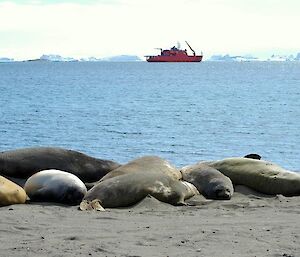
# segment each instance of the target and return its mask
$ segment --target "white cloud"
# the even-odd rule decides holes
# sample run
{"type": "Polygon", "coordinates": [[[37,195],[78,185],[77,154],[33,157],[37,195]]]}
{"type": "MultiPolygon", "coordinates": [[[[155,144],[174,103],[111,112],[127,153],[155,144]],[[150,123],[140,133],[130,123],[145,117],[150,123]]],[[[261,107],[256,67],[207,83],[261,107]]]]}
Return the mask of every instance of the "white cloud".
{"type": "Polygon", "coordinates": [[[177,40],[182,42],[188,40],[197,52],[203,50],[204,54],[225,53],[253,53],[267,49],[297,49],[300,44],[300,38],[297,32],[297,24],[300,24],[300,19],[294,8],[300,5],[294,0],[281,1],[260,1],[214,0],[210,1],[182,0],[154,0],[150,1],[134,0],[123,0],[112,4],[97,2],[93,4],[84,4],[66,3],[42,5],[38,4],[17,4],[6,2],[0,4],[0,55],[22,58],[31,58],[38,57],[44,53],[56,53],[67,56],[81,57],[94,55],[99,57],[120,54],[132,54],[143,55],[154,52],[153,47],[168,47],[175,44],[177,40]],[[272,8],[272,3],[277,3],[272,8]]]}

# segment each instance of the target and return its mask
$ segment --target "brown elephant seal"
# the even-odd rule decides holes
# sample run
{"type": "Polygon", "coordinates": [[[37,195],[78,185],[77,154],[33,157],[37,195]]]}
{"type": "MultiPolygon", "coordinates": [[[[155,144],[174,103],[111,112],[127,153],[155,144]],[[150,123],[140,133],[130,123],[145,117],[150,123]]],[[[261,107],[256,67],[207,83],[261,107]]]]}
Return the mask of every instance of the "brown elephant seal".
{"type": "Polygon", "coordinates": [[[253,159],[236,157],[237,158],[229,158],[222,160],[217,161],[203,162],[207,165],[216,169],[223,173],[224,175],[229,177],[235,185],[244,185],[259,192],[266,194],[272,195],[281,194],[285,196],[295,196],[300,195],[300,174],[298,173],[286,170],[278,165],[266,161],[253,159]]]}
{"type": "Polygon", "coordinates": [[[97,159],[76,151],[61,148],[49,147],[36,147],[34,148],[27,148],[2,152],[0,154],[0,175],[12,178],[17,178],[26,179],[39,171],[50,169],[62,170],[73,174],[80,178],[84,182],[93,182],[97,181],[112,170],[120,166],[121,165],[112,161],[97,159]]]}
{"type": "Polygon", "coordinates": [[[146,173],[138,172],[132,172],[130,173],[110,178],[100,182],[87,192],[87,193],[80,205],[80,210],[89,210],[93,209],[100,210],[105,210],[102,208],[107,208],[126,207],[131,206],[141,201],[148,195],[150,195],[163,202],[169,203],[173,205],[186,205],[184,200],[189,198],[199,193],[197,189],[192,184],[173,179],[169,176],[162,173],[150,172],[146,173]]]}
{"type": "Polygon", "coordinates": [[[70,205],[75,205],[80,203],[87,192],[86,186],[84,184],[78,177],[70,173],[58,170],[43,170],[31,176],[26,182],[24,188],[27,194],[31,201],[46,202],[53,202],[65,204],[70,205]]]}
{"type": "Polygon", "coordinates": [[[27,197],[26,193],[23,188],[22,188],[16,184],[9,180],[1,176],[0,177],[0,207],[15,204],[22,204],[26,202],[27,197]]]}
{"type": "Polygon", "coordinates": [[[183,180],[187,181],[195,185],[199,192],[201,194],[209,199],[230,200],[232,196],[234,191],[232,181],[228,177],[224,175],[219,171],[215,169],[204,164],[196,164],[194,165],[186,166],[181,169],[183,180]]]}
{"type": "Polygon", "coordinates": [[[181,180],[182,176],[179,170],[168,162],[168,161],[161,158],[157,156],[145,156],[133,160],[124,165],[121,166],[107,174],[101,179],[101,181],[117,176],[134,172],[150,173],[151,172],[161,173],[171,177],[177,180],[181,180]]]}

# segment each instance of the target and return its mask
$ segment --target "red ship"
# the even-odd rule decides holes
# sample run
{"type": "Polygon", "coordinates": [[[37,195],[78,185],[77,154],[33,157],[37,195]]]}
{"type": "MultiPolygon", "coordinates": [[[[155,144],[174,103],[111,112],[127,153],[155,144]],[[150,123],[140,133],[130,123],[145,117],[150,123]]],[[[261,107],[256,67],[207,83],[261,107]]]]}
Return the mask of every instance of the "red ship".
{"type": "Polygon", "coordinates": [[[145,56],[148,63],[149,62],[199,62],[201,61],[203,57],[202,52],[201,55],[196,55],[195,51],[190,46],[187,41],[185,41],[188,46],[193,53],[193,55],[188,55],[187,50],[181,50],[180,47],[175,47],[175,46],[170,49],[166,50],[162,50],[160,47],[161,53],[162,54],[155,56],[145,56]]]}

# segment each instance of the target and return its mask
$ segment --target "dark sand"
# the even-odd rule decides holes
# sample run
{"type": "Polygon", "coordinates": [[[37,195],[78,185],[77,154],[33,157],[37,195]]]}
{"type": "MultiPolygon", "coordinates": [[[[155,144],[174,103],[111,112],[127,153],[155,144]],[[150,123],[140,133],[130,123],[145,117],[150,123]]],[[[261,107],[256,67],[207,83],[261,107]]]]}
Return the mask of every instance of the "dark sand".
{"type": "Polygon", "coordinates": [[[0,208],[1,223],[0,228],[0,234],[1,256],[164,256],[219,256],[252,256],[272,256],[293,257],[300,256],[300,197],[267,196],[259,195],[239,186],[238,190],[229,201],[216,201],[206,200],[200,195],[188,201],[197,205],[176,207],[163,203],[149,197],[132,208],[116,209],[109,209],[105,212],[87,212],[79,211],[77,206],[68,206],[54,205],[42,203],[15,205],[0,208]]]}

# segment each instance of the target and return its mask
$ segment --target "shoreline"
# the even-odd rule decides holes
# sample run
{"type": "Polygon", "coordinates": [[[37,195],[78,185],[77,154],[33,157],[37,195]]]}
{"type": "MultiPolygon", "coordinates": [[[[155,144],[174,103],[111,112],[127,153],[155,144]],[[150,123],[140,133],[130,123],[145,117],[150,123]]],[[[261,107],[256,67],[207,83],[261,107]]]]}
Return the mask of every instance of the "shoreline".
{"type": "Polygon", "coordinates": [[[175,207],[152,198],[148,197],[133,207],[125,208],[109,209],[105,212],[79,211],[77,206],[68,206],[45,203],[33,203],[8,206],[0,208],[1,226],[0,224],[1,236],[0,246],[7,256],[160,256],[275,256],[296,257],[300,250],[300,230],[299,215],[300,197],[267,196],[256,193],[243,187],[238,187],[231,200],[222,201],[212,200],[207,200],[202,196],[197,196],[187,201],[196,206],[181,206],[175,207]]]}

